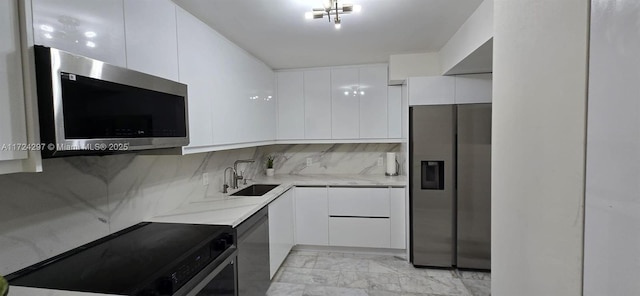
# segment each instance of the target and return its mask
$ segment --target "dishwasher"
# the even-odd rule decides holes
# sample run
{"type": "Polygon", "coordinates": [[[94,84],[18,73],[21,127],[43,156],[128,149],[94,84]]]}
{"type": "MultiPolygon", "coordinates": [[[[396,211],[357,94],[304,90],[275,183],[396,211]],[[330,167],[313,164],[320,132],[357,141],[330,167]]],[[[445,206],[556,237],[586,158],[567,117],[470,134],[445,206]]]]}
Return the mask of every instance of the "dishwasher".
{"type": "Polygon", "coordinates": [[[237,258],[238,286],[238,291],[240,296],[265,296],[270,284],[269,240],[268,209],[269,208],[265,207],[238,226],[236,228],[236,232],[238,244],[237,258]]]}

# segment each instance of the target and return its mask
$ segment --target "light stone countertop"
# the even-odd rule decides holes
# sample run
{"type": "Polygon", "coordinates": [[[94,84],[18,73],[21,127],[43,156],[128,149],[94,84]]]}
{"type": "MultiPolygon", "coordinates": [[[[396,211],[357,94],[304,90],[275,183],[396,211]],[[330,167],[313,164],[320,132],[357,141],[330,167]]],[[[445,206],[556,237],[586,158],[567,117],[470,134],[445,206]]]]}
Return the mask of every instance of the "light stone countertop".
{"type": "MultiPolygon", "coordinates": [[[[262,196],[256,197],[233,197],[229,195],[247,186],[242,186],[236,190],[232,190],[227,194],[218,193],[200,200],[193,201],[179,208],[159,216],[146,220],[150,222],[184,223],[193,224],[209,224],[237,226],[274,200],[283,193],[295,186],[360,186],[364,187],[379,186],[407,187],[407,180],[406,176],[391,177],[374,175],[277,175],[273,177],[263,176],[249,182],[253,184],[279,184],[279,186],[262,196]]],[[[109,295],[84,292],[77,292],[16,286],[11,286],[9,296],[78,296],[109,295]]]]}
{"type": "Polygon", "coordinates": [[[251,184],[279,184],[279,186],[262,196],[255,197],[233,196],[229,195],[245,187],[231,191],[227,194],[218,194],[209,196],[201,200],[193,201],[179,208],[147,220],[153,222],[228,225],[235,227],[267,205],[283,193],[295,186],[360,186],[364,187],[375,186],[392,186],[403,187],[407,186],[407,176],[398,176],[392,177],[373,175],[277,175],[273,177],[265,176],[252,180],[251,184]]]}

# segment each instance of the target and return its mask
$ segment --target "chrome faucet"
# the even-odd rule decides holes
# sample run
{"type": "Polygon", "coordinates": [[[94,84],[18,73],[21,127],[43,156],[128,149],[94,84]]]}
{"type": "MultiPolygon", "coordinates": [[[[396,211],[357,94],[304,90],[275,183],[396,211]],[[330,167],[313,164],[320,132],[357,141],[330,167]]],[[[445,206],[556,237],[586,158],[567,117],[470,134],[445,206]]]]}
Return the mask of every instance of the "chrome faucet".
{"type": "Polygon", "coordinates": [[[233,169],[233,178],[232,189],[237,189],[238,187],[238,180],[242,180],[245,177],[242,173],[240,174],[237,173],[237,164],[240,163],[252,163],[256,161],[252,159],[246,159],[244,160],[237,160],[234,162],[233,169]]]}
{"type": "Polygon", "coordinates": [[[235,175],[235,171],[234,168],[230,167],[226,167],[224,171],[223,184],[223,189],[222,193],[228,193],[229,184],[228,186],[227,182],[227,178],[226,180],[227,174],[227,170],[230,169],[231,169],[233,174],[235,175]]]}

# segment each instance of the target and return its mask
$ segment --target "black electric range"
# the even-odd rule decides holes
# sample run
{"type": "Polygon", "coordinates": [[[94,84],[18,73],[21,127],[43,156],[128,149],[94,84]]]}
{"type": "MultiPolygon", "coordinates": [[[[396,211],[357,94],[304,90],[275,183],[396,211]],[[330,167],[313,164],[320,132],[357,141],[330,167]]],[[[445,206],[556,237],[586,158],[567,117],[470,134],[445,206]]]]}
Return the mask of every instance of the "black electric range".
{"type": "Polygon", "coordinates": [[[7,276],[10,285],[87,292],[126,295],[171,295],[207,266],[218,260],[233,249],[235,251],[236,240],[233,228],[226,226],[144,222],[77,248],[50,259],[28,267],[7,276]]]}

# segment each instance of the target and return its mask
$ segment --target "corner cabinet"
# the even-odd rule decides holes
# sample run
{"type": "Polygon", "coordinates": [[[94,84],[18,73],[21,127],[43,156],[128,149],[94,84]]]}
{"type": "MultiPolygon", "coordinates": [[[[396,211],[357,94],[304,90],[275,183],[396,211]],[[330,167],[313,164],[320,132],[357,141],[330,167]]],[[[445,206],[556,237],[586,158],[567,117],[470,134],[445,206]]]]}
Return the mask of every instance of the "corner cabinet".
{"type": "Polygon", "coordinates": [[[274,141],[276,132],[276,108],[274,88],[275,74],[269,67],[229,41],[201,21],[181,8],[176,6],[177,14],[178,63],[180,81],[188,85],[188,97],[190,145],[182,149],[185,154],[235,148],[253,146],[257,143],[274,141]]]}
{"type": "Polygon", "coordinates": [[[18,7],[18,1],[0,1],[0,8],[0,55],[0,174],[40,170],[39,165],[39,152],[27,149],[28,138],[27,133],[27,123],[22,65],[22,50],[20,38],[20,29],[18,7]],[[38,168],[31,167],[30,163],[34,158],[38,159],[38,168]]]}

